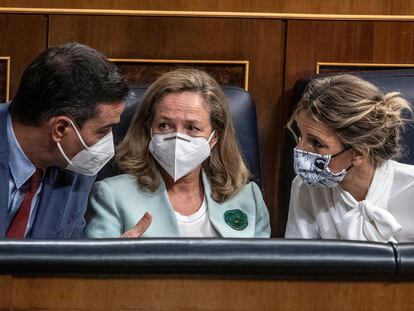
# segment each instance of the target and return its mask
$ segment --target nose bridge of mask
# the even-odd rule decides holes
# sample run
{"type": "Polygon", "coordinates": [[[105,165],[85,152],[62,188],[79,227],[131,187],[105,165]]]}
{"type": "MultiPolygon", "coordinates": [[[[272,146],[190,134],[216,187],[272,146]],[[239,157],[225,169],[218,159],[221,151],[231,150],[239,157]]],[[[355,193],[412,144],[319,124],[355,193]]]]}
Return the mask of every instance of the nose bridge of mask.
{"type": "Polygon", "coordinates": [[[160,140],[156,139],[157,134],[160,137],[165,136],[161,139],[164,141],[175,140],[175,141],[180,140],[184,142],[188,142],[190,143],[197,139],[198,139],[202,138],[206,140],[206,143],[210,143],[211,139],[212,139],[215,132],[214,130],[210,135],[208,139],[202,136],[195,136],[195,137],[180,133],[181,132],[176,132],[169,134],[156,133],[154,134],[151,128],[150,132],[151,134],[151,138],[159,141],[160,140]]]}

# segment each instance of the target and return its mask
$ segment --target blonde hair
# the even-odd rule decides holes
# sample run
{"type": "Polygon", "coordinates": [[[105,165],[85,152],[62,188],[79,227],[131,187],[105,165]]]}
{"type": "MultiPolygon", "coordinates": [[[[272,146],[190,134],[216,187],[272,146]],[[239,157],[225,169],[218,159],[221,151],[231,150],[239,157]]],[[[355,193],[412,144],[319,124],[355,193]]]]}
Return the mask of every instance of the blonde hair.
{"type": "Polygon", "coordinates": [[[396,92],[384,94],[374,85],[360,78],[346,74],[316,79],[310,82],[302,98],[288,123],[288,128],[293,132],[293,123],[299,112],[306,111],[318,122],[333,130],[345,147],[352,147],[356,149],[360,147],[368,147],[370,151],[370,160],[374,163],[385,160],[398,158],[402,155],[401,132],[406,120],[403,116],[404,112],[412,112],[409,103],[396,92]]]}
{"type": "Polygon", "coordinates": [[[239,191],[241,187],[249,181],[250,175],[241,155],[228,109],[225,95],[215,80],[205,72],[194,69],[178,69],[161,75],[148,89],[144,95],[140,106],[135,113],[130,126],[125,137],[117,149],[116,160],[120,168],[125,172],[134,176],[142,189],[149,192],[154,192],[160,184],[159,167],[149,150],[148,146],[151,138],[150,128],[159,102],[168,94],[189,91],[194,92],[200,95],[209,108],[211,125],[219,140],[212,150],[210,157],[203,162],[202,166],[211,184],[213,199],[218,202],[223,202],[239,191]]]}

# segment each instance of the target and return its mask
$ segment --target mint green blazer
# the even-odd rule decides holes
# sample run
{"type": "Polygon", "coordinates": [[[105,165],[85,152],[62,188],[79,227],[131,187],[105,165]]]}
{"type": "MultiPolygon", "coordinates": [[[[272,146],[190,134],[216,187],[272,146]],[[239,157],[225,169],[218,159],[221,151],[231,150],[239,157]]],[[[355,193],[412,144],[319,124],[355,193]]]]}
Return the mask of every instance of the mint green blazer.
{"type": "MultiPolygon", "coordinates": [[[[157,190],[152,193],[141,190],[131,175],[123,174],[95,183],[89,200],[88,221],[85,231],[87,238],[104,238],[119,237],[126,231],[133,227],[148,210],[152,215],[152,223],[142,237],[180,237],[179,230],[174,212],[166,191],[165,184],[161,183],[157,190]]],[[[266,238],[270,237],[269,215],[260,190],[254,182],[247,184],[233,197],[222,203],[215,202],[211,197],[211,186],[204,172],[202,177],[210,221],[220,236],[224,238],[266,238]],[[225,218],[225,213],[230,210],[238,210],[244,212],[247,217],[247,226],[243,229],[233,229],[225,218]]]]}

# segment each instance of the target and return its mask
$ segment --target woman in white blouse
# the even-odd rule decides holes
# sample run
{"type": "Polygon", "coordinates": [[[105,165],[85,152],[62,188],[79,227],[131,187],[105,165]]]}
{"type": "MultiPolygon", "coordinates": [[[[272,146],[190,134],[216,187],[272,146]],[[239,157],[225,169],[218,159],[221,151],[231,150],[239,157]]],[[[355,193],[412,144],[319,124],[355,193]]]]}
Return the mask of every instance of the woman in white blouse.
{"type": "Polygon", "coordinates": [[[401,155],[401,132],[405,121],[404,112],[411,111],[408,103],[397,93],[382,94],[375,86],[366,81],[351,75],[340,75],[314,80],[310,83],[288,124],[291,131],[296,126],[300,133],[298,144],[294,150],[294,168],[297,175],[292,184],[289,214],[285,238],[334,239],[405,242],[414,240],[414,166],[400,163],[393,160],[401,155]]]}

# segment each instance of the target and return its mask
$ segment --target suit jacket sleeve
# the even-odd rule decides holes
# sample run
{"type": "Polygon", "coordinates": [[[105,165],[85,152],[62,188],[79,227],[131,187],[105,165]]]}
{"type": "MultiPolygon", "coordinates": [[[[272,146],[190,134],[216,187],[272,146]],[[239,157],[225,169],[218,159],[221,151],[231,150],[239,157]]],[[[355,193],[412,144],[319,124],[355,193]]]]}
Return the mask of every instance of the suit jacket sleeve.
{"type": "Polygon", "coordinates": [[[255,234],[255,238],[269,238],[271,231],[268,210],[263,199],[262,193],[257,185],[253,182],[251,182],[253,195],[256,205],[256,215],[255,234]]]}
{"type": "Polygon", "coordinates": [[[89,204],[87,218],[88,219],[85,234],[87,238],[103,238],[120,237],[124,231],[123,225],[116,204],[116,198],[111,189],[105,181],[100,181],[94,184],[89,200],[89,204]]]}
{"type": "Polygon", "coordinates": [[[84,231],[86,223],[84,215],[83,216],[83,212],[82,215],[79,215],[73,231],[70,237],[72,239],[80,239],[84,237],[84,231]]]}

